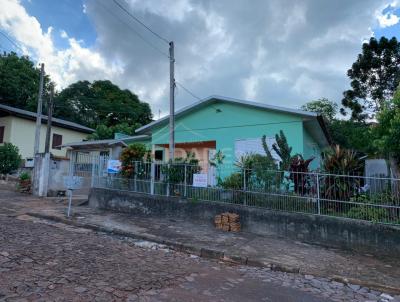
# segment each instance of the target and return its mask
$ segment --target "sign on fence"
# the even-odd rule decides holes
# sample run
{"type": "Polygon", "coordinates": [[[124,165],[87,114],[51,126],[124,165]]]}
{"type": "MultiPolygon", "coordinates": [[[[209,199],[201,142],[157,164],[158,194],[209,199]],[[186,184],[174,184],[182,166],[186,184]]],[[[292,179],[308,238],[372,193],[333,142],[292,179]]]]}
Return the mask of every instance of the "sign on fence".
{"type": "Polygon", "coordinates": [[[117,160],[108,160],[107,163],[107,172],[110,173],[115,174],[120,172],[121,170],[121,161],[117,160]]]}
{"type": "Polygon", "coordinates": [[[200,173],[198,174],[193,174],[193,186],[196,187],[207,187],[207,182],[208,176],[209,175],[200,173]]]}

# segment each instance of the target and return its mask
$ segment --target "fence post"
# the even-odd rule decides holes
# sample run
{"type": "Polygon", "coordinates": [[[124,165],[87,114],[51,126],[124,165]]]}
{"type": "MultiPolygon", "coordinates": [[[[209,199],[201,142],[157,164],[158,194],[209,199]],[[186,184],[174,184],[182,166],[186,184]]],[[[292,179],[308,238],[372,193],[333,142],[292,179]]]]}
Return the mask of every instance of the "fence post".
{"type": "Polygon", "coordinates": [[[243,168],[243,187],[244,201],[243,199],[244,205],[247,205],[247,196],[246,192],[247,188],[246,175],[246,168],[243,168]]]}
{"type": "MultiPolygon", "coordinates": [[[[91,188],[93,188],[95,183],[96,167],[95,169],[96,163],[96,157],[94,156],[92,156],[92,161],[91,178],[91,188]]],[[[98,164],[100,161],[100,157],[98,157],[97,160],[98,164]]]]}
{"type": "Polygon", "coordinates": [[[184,164],[184,196],[186,199],[187,195],[187,166],[188,165],[184,164]]]}
{"type": "Polygon", "coordinates": [[[169,196],[170,194],[170,178],[169,180],[171,172],[170,168],[170,164],[168,164],[167,167],[167,172],[168,170],[167,177],[167,189],[166,196],[169,196]]]}
{"type": "Polygon", "coordinates": [[[320,197],[320,187],[319,178],[319,174],[318,171],[316,175],[317,189],[317,203],[318,211],[318,215],[321,215],[320,197]]]}
{"type": "Polygon", "coordinates": [[[133,166],[134,176],[134,189],[133,187],[134,192],[137,192],[137,162],[135,161],[133,162],[134,168],[133,166]]]}
{"type": "Polygon", "coordinates": [[[155,174],[155,166],[153,162],[151,164],[151,176],[150,191],[151,195],[154,195],[154,190],[155,174]]]}

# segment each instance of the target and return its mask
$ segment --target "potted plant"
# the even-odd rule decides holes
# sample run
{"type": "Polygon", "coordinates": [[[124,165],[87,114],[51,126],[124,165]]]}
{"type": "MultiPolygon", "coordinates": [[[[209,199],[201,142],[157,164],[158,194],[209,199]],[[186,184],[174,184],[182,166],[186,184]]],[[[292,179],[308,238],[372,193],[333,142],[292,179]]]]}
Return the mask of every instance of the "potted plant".
{"type": "Polygon", "coordinates": [[[20,192],[24,192],[29,193],[31,190],[31,178],[30,174],[26,172],[22,172],[19,177],[19,188],[20,192]]]}

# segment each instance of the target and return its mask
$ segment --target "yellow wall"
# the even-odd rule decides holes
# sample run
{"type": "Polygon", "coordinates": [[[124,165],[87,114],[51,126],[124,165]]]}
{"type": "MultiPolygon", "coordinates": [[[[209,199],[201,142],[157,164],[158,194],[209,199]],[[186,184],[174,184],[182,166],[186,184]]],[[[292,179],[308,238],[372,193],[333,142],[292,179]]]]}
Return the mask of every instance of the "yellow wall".
{"type": "MultiPolygon", "coordinates": [[[[6,125],[4,142],[10,142],[18,147],[22,158],[33,157],[33,153],[35,136],[35,121],[25,119],[17,117],[8,116],[4,118],[0,118],[0,125],[6,125]]],[[[50,143],[50,152],[57,156],[66,156],[66,148],[59,150],[51,148],[52,144],[52,137],[54,133],[62,135],[62,144],[81,141],[87,138],[88,134],[86,133],[81,133],[73,130],[61,128],[56,126],[52,126],[52,129],[50,143]]],[[[41,128],[40,143],[40,147],[39,152],[44,152],[45,139],[46,135],[46,125],[42,124],[41,128]]]]}
{"type": "Polygon", "coordinates": [[[10,141],[11,129],[12,121],[12,117],[6,116],[8,117],[4,117],[0,118],[0,126],[4,126],[4,135],[3,140],[4,142],[8,142],[10,141]]]}

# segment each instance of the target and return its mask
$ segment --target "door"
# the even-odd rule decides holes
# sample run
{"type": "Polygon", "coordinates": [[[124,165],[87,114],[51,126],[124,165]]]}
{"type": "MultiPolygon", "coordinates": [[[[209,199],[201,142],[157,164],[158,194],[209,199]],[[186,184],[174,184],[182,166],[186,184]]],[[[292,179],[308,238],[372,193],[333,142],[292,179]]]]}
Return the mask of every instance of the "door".
{"type": "MultiPolygon", "coordinates": [[[[208,173],[208,185],[211,186],[216,186],[217,183],[216,168],[217,167],[209,165],[208,173]]],[[[214,160],[216,155],[216,150],[214,149],[208,149],[208,163],[210,163],[210,161],[214,160]]]]}

